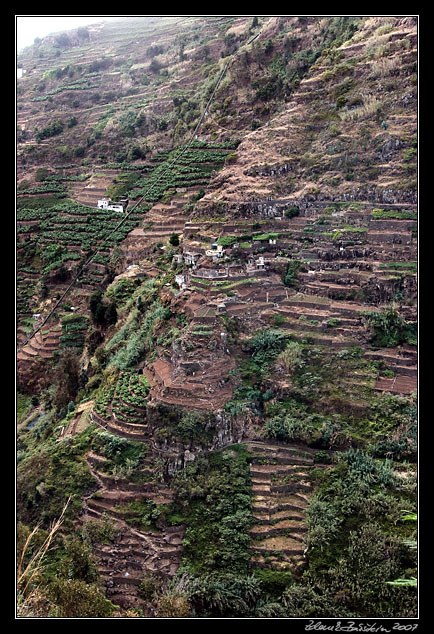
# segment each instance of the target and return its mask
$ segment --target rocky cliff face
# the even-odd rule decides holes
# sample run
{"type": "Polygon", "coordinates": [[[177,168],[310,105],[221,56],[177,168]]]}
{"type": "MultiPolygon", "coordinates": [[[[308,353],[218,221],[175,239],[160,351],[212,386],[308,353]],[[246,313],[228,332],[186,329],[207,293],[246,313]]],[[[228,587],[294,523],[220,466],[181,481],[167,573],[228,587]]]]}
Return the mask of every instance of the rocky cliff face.
{"type": "Polygon", "coordinates": [[[183,469],[200,455],[209,453],[242,442],[245,437],[250,418],[249,414],[241,416],[233,416],[223,411],[218,412],[207,418],[196,432],[192,432],[189,438],[179,430],[179,424],[185,411],[185,406],[165,405],[148,405],[147,414],[147,419],[154,438],[154,447],[164,462],[164,475],[169,478],[178,471],[183,469]],[[178,425],[174,424],[174,419],[177,420],[178,425]],[[168,426],[168,416],[171,420],[168,426]],[[184,435],[184,439],[179,437],[184,435]]]}

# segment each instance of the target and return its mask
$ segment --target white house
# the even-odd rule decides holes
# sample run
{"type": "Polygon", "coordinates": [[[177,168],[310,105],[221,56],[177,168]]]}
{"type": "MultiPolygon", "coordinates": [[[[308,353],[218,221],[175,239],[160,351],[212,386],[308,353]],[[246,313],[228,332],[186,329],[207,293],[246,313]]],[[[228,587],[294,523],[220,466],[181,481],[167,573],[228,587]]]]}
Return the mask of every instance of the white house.
{"type": "Polygon", "coordinates": [[[184,262],[188,265],[195,265],[201,254],[200,253],[188,252],[184,252],[183,256],[184,260],[184,262]]]}
{"type": "Polygon", "coordinates": [[[107,209],[108,206],[111,201],[109,200],[111,199],[103,198],[101,199],[99,199],[97,203],[97,208],[103,209],[107,209]]]}
{"type": "Polygon", "coordinates": [[[222,245],[219,245],[215,243],[212,245],[212,249],[208,250],[206,250],[205,255],[209,257],[213,257],[220,258],[224,255],[224,250],[222,245]]]}
{"type": "Polygon", "coordinates": [[[181,274],[177,274],[179,275],[175,275],[175,281],[176,283],[181,289],[186,288],[185,276],[181,274]]]}
{"type": "Polygon", "coordinates": [[[110,210],[122,213],[124,212],[124,208],[122,204],[118,203],[112,203],[111,199],[109,198],[103,198],[98,200],[97,207],[100,209],[110,210]]]}

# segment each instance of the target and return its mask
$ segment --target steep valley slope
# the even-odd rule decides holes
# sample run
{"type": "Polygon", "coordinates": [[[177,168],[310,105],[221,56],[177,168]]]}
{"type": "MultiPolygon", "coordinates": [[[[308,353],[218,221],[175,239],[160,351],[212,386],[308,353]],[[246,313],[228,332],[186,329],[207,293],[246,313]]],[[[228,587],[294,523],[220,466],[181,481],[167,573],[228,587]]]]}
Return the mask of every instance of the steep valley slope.
{"type": "Polygon", "coordinates": [[[18,616],[208,618],[417,618],[415,527],[417,512],[417,270],[418,266],[417,101],[418,21],[416,17],[260,16],[134,16],[46,37],[18,54],[17,105],[17,481],[18,551],[31,566],[31,555],[67,506],[32,593],[26,576],[19,577],[18,616]],[[120,204],[120,210],[104,208],[103,201],[120,204]]]}

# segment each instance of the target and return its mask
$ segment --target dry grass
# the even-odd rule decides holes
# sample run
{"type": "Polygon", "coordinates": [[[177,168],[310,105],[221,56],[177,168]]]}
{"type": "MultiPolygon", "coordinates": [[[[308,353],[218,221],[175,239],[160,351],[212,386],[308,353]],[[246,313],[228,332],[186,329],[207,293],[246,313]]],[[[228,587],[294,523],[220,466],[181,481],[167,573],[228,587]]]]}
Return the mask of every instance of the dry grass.
{"type": "Polygon", "coordinates": [[[44,562],[45,557],[51,546],[54,538],[58,532],[63,522],[64,516],[71,499],[70,496],[65,505],[59,518],[53,522],[43,543],[30,558],[29,562],[25,566],[26,555],[32,545],[33,540],[40,530],[40,525],[36,526],[27,537],[18,560],[17,571],[17,617],[32,617],[38,610],[38,606],[44,601],[38,585],[38,577],[45,567],[44,562]]]}
{"type": "Polygon", "coordinates": [[[385,18],[380,16],[376,17],[371,17],[367,18],[362,28],[354,34],[351,40],[352,43],[360,42],[369,38],[373,36],[381,37],[381,35],[387,34],[391,30],[395,27],[394,26],[389,18],[387,22],[384,22],[385,18]]]}
{"type": "Polygon", "coordinates": [[[361,94],[360,96],[363,102],[362,104],[352,109],[343,109],[339,114],[340,120],[348,122],[358,121],[370,118],[375,115],[377,111],[381,106],[382,102],[372,95],[366,94],[361,94]]]}
{"type": "Polygon", "coordinates": [[[381,58],[376,60],[372,63],[370,72],[368,77],[373,79],[382,78],[392,75],[396,71],[400,69],[402,65],[402,58],[398,55],[391,57],[381,58]]]}

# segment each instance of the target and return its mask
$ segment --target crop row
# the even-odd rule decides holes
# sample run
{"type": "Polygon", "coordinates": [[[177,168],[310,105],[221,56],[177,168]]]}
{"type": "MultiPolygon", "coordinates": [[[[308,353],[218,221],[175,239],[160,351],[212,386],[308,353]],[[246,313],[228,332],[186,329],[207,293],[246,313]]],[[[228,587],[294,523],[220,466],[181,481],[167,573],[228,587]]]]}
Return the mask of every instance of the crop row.
{"type": "Polygon", "coordinates": [[[135,185],[140,189],[130,192],[130,196],[144,196],[148,202],[157,202],[167,190],[196,185],[206,185],[209,181],[213,170],[218,169],[222,166],[229,152],[224,150],[194,149],[182,147],[168,154],[166,160],[155,168],[148,178],[140,179],[135,185]]]}
{"type": "Polygon", "coordinates": [[[145,410],[146,405],[146,397],[150,388],[145,385],[135,373],[126,371],[120,373],[116,380],[109,388],[105,388],[95,402],[95,411],[104,418],[109,419],[112,412],[119,421],[134,423],[139,423],[144,422],[144,412],[138,411],[138,408],[145,410]]]}
{"type": "Polygon", "coordinates": [[[150,165],[142,164],[134,164],[123,161],[118,163],[107,163],[103,165],[104,168],[111,169],[131,170],[144,171],[148,171],[156,168],[150,165]]]}
{"type": "Polygon", "coordinates": [[[17,210],[16,217],[17,221],[37,220],[41,220],[50,218],[56,215],[56,211],[52,209],[34,209],[22,208],[17,210]]]}
{"type": "Polygon", "coordinates": [[[44,183],[44,184],[31,188],[26,189],[22,189],[17,192],[19,194],[33,194],[37,193],[60,192],[66,192],[66,187],[60,183],[44,183]]]}
{"type": "Polygon", "coordinates": [[[123,217],[118,214],[111,214],[103,211],[95,214],[85,207],[63,205],[58,205],[47,210],[37,209],[28,209],[20,210],[18,214],[18,220],[41,220],[37,225],[20,226],[16,229],[18,234],[37,233],[37,242],[42,243],[54,240],[64,244],[75,245],[80,245],[84,240],[96,245],[99,242],[107,240],[108,245],[115,245],[122,241],[130,231],[134,229],[141,217],[139,214],[132,214],[122,225],[118,226],[123,217]],[[69,212],[77,216],[77,218],[72,217],[69,212]]]}
{"type": "Polygon", "coordinates": [[[90,174],[83,174],[79,175],[73,175],[69,176],[65,175],[53,175],[47,176],[44,180],[44,182],[52,182],[65,181],[82,182],[89,179],[90,178],[90,174]]]}
{"type": "Polygon", "coordinates": [[[50,90],[47,94],[37,97],[31,99],[32,102],[38,102],[47,100],[54,95],[60,93],[64,91],[89,90],[90,89],[99,88],[100,84],[89,84],[85,85],[79,84],[76,82],[71,84],[59,87],[55,89],[50,90]]]}
{"type": "Polygon", "coordinates": [[[42,274],[46,274],[50,272],[59,268],[64,262],[74,260],[79,260],[81,256],[77,251],[69,251],[66,253],[62,254],[60,258],[44,267],[42,270],[42,274]]]}
{"type": "Polygon", "coordinates": [[[96,413],[100,416],[105,419],[109,419],[111,415],[109,409],[111,402],[112,402],[116,386],[116,384],[112,384],[112,385],[104,387],[100,395],[95,399],[94,406],[96,413]]]}
{"type": "Polygon", "coordinates": [[[85,315],[74,313],[68,313],[62,317],[61,321],[62,327],[62,331],[64,334],[69,333],[80,331],[87,330],[88,326],[88,319],[85,315]]]}
{"type": "Polygon", "coordinates": [[[111,409],[114,415],[119,421],[129,423],[144,423],[144,412],[140,413],[135,408],[128,405],[123,402],[120,396],[115,396],[111,404],[111,409]]]}
{"type": "Polygon", "coordinates": [[[146,398],[150,388],[144,384],[135,373],[125,371],[121,373],[117,383],[116,395],[119,395],[123,402],[130,405],[141,408],[146,406],[146,398]]]}
{"type": "Polygon", "coordinates": [[[372,219],[399,219],[403,220],[406,219],[413,220],[417,220],[417,213],[409,210],[387,210],[375,208],[372,211],[372,219]]]}
{"type": "Polygon", "coordinates": [[[239,140],[230,140],[219,142],[213,143],[202,141],[196,139],[191,142],[190,147],[202,149],[214,148],[219,149],[219,148],[224,149],[233,150],[237,148],[240,142],[239,140]]]}

